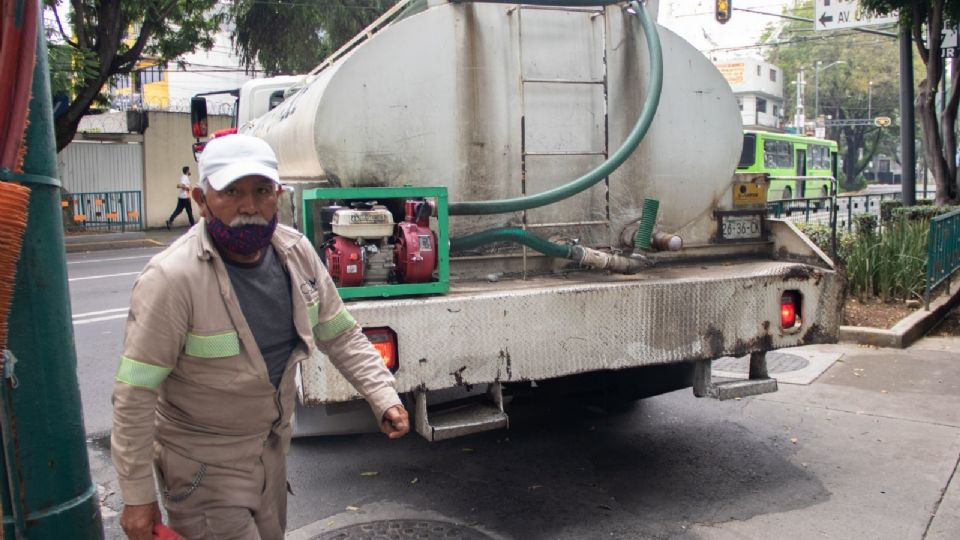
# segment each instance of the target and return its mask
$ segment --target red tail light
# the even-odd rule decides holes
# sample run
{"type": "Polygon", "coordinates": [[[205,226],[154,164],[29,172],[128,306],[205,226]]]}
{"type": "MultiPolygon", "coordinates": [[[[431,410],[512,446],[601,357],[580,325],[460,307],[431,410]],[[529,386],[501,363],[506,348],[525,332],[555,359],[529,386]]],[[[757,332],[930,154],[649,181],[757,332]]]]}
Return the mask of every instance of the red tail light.
{"type": "Polygon", "coordinates": [[[238,130],[235,126],[230,128],[226,128],[218,130],[214,132],[213,137],[215,138],[232,134],[236,134],[238,130]]]}
{"type": "Polygon", "coordinates": [[[798,292],[794,291],[787,291],[781,296],[780,309],[780,320],[782,329],[791,329],[801,324],[800,317],[800,296],[798,292]]]}
{"type": "Polygon", "coordinates": [[[363,332],[380,355],[383,360],[385,366],[394,374],[399,368],[399,362],[397,352],[397,342],[396,333],[390,328],[382,327],[384,328],[369,328],[363,329],[363,332]]]}

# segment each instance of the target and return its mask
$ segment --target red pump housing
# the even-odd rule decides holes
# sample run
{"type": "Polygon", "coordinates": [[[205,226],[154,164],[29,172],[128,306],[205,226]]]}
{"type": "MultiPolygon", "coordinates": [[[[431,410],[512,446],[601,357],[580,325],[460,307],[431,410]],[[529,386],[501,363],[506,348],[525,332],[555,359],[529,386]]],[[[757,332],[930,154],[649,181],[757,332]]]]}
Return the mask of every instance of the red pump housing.
{"type": "Polygon", "coordinates": [[[437,236],[429,227],[429,219],[432,212],[432,206],[424,200],[406,200],[405,205],[405,220],[397,225],[397,234],[394,249],[394,260],[399,280],[403,283],[415,283],[431,281],[437,265],[437,236]]]}
{"type": "Polygon", "coordinates": [[[325,258],[330,274],[337,286],[346,287],[364,285],[364,272],[363,249],[354,240],[339,236],[335,236],[331,245],[325,249],[325,258]]]}

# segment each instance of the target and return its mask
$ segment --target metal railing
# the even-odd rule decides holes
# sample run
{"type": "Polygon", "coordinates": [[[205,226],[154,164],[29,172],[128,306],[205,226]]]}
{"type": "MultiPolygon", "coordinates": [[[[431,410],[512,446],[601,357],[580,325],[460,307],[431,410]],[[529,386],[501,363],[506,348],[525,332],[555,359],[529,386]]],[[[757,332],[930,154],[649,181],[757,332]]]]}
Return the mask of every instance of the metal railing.
{"type": "Polygon", "coordinates": [[[927,253],[926,283],[925,287],[924,298],[926,309],[929,310],[930,292],[940,284],[946,281],[946,290],[949,295],[951,277],[960,267],[960,209],[932,218],[929,225],[927,253]]]}
{"type": "MultiPolygon", "coordinates": [[[[837,251],[837,198],[838,184],[836,178],[832,176],[770,176],[768,180],[828,180],[831,186],[830,196],[807,199],[794,199],[778,201],[773,203],[768,203],[768,214],[772,213],[774,217],[783,218],[784,208],[783,203],[790,204],[804,200],[804,209],[805,223],[810,221],[811,206],[810,201],[819,201],[819,205],[827,205],[826,218],[831,230],[831,242],[830,257],[835,259],[837,251]]],[[[786,206],[787,217],[791,214],[792,206],[786,206]]]]}
{"type": "Polygon", "coordinates": [[[65,231],[73,232],[94,230],[101,231],[136,231],[143,230],[142,206],[142,195],[140,191],[116,191],[112,192],[92,192],[62,193],[61,198],[61,207],[65,231]]]}
{"type": "MultiPolygon", "coordinates": [[[[829,218],[830,214],[828,204],[832,197],[815,197],[811,198],[769,201],[767,205],[769,217],[783,218],[795,222],[805,222],[825,224],[830,224],[829,218]]],[[[900,200],[902,196],[898,191],[890,193],[847,195],[835,197],[835,208],[837,216],[837,225],[839,229],[852,230],[854,217],[863,214],[872,214],[880,218],[881,206],[881,201],[888,200],[900,200]]],[[[933,191],[917,191],[918,200],[927,198],[933,195],[933,191]]]]}

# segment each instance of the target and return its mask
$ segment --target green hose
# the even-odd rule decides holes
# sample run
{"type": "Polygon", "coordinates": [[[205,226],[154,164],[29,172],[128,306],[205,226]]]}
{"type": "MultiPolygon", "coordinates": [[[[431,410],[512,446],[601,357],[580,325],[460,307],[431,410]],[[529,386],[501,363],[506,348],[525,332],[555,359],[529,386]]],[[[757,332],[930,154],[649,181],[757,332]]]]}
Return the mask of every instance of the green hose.
{"type": "Polygon", "coordinates": [[[514,228],[501,228],[484,231],[471,235],[451,240],[451,249],[458,250],[465,250],[498,241],[505,241],[523,244],[550,257],[568,259],[574,261],[583,267],[604,271],[628,274],[632,274],[647,268],[653,264],[650,260],[638,254],[627,256],[605,252],[584,246],[572,244],[559,244],[547,241],[525,230],[514,228]]]}
{"type": "MultiPolygon", "coordinates": [[[[658,106],[662,87],[663,65],[661,46],[655,24],[651,20],[642,5],[635,1],[632,4],[640,21],[648,47],[650,66],[649,90],[635,126],[619,149],[599,166],[585,175],[569,183],[538,194],[509,199],[473,202],[450,203],[449,208],[449,215],[479,215],[507,213],[535,208],[548,205],[570,197],[587,189],[612,173],[629,157],[639,144],[651,125],[658,106]]],[[[609,0],[531,0],[522,2],[526,4],[554,6],[590,6],[616,3],[609,0]]],[[[495,3],[516,3],[505,0],[486,0],[495,3]]]]}
{"type": "Polygon", "coordinates": [[[571,258],[571,246],[547,241],[525,230],[514,228],[497,228],[462,237],[451,239],[451,250],[466,250],[494,242],[501,241],[520,243],[546,255],[557,258],[571,258]]]}
{"type": "Polygon", "coordinates": [[[650,250],[653,230],[656,223],[656,219],[659,206],[659,201],[656,199],[646,198],[644,201],[641,218],[635,238],[635,249],[645,251],[650,250]]]}

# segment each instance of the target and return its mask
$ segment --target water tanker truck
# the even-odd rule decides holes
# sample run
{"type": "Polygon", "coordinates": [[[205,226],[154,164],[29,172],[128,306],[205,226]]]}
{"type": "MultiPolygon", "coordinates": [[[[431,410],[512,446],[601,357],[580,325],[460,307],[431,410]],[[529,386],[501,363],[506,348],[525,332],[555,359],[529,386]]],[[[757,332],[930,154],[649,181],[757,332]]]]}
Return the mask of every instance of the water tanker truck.
{"type": "MultiPolygon", "coordinates": [[[[776,348],[837,341],[842,278],[830,259],[789,223],[765,217],[766,177],[734,174],[743,141],[740,114],[730,87],[709,60],[681,38],[655,23],[658,3],[546,0],[523,4],[432,0],[401,3],[297,83],[256,79],[240,90],[239,130],[265,139],[277,153],[282,180],[295,193],[297,204],[286,218],[306,233],[326,263],[350,311],[384,356],[413,412],[417,431],[432,441],[508,426],[510,397],[593,391],[619,403],[690,387],[697,397],[727,399],[776,391],[776,381],[767,375],[765,353],[776,348]],[[723,356],[749,356],[749,379],[719,383],[711,378],[711,361],[723,356]]],[[[301,367],[298,434],[348,431],[364,408],[353,388],[319,352],[301,367]]]]}

